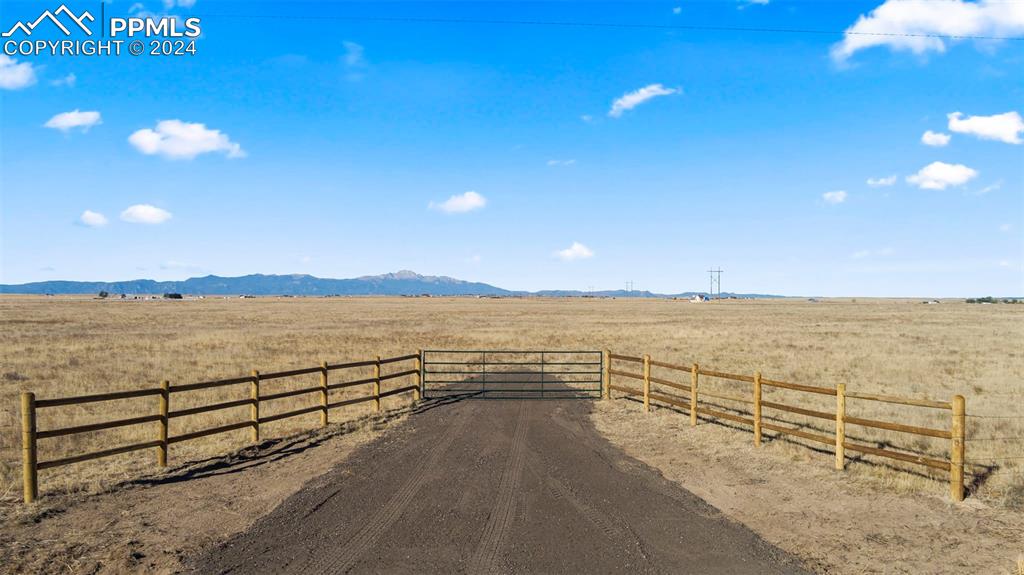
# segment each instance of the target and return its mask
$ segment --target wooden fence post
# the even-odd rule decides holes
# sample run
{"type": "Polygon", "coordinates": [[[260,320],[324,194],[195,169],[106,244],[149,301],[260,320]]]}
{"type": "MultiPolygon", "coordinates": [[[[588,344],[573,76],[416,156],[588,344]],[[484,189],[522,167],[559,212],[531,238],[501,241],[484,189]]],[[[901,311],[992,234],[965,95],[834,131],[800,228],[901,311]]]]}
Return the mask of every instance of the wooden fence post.
{"type": "Polygon", "coordinates": [[[836,389],[837,393],[835,429],[835,470],[843,470],[845,466],[845,428],[846,406],[846,389],[845,384],[839,383],[836,389]]]}
{"type": "Polygon", "coordinates": [[[610,351],[605,349],[602,356],[603,361],[602,378],[602,395],[603,399],[610,399],[610,371],[611,367],[610,364],[611,360],[610,355],[610,351]]]}
{"type": "Polygon", "coordinates": [[[697,426],[698,402],[698,390],[699,368],[698,363],[693,363],[691,366],[691,372],[690,415],[691,426],[697,426]]]}
{"type": "Polygon", "coordinates": [[[643,403],[645,412],[650,412],[650,358],[649,354],[643,354],[643,403]]]}
{"type": "Polygon", "coordinates": [[[965,427],[965,398],[961,395],[955,395],[952,400],[952,428],[951,433],[950,480],[951,496],[954,501],[963,501],[964,497],[964,449],[965,427]]]}
{"type": "Polygon", "coordinates": [[[328,408],[329,401],[328,374],[328,362],[324,361],[321,364],[321,375],[320,380],[321,394],[321,426],[326,427],[329,421],[328,408]]]}
{"type": "Polygon", "coordinates": [[[157,453],[158,467],[167,467],[169,426],[169,392],[170,382],[166,380],[161,382],[161,392],[159,396],[159,407],[160,423],[158,438],[160,442],[157,453]]]}
{"type": "Polygon", "coordinates": [[[761,397],[762,395],[761,372],[757,371],[754,375],[753,388],[753,417],[754,439],[754,444],[759,447],[761,445],[762,437],[761,421],[762,417],[761,397]]]}
{"type": "Polygon", "coordinates": [[[23,460],[23,494],[25,503],[31,503],[35,501],[38,495],[37,467],[35,396],[33,392],[25,392],[21,393],[23,460]]]}
{"type": "Polygon", "coordinates": [[[421,362],[422,354],[422,350],[418,349],[416,355],[414,368],[416,372],[416,388],[414,391],[414,401],[419,402],[422,398],[422,360],[421,362]]]}
{"type": "Polygon", "coordinates": [[[260,376],[258,370],[252,370],[252,379],[250,387],[251,405],[250,415],[252,428],[251,431],[251,441],[255,443],[259,442],[260,436],[259,420],[260,390],[260,376]]]}
{"type": "Polygon", "coordinates": [[[374,374],[373,391],[375,412],[380,412],[381,408],[380,395],[380,384],[381,386],[380,373],[381,358],[378,354],[374,367],[374,374]]]}

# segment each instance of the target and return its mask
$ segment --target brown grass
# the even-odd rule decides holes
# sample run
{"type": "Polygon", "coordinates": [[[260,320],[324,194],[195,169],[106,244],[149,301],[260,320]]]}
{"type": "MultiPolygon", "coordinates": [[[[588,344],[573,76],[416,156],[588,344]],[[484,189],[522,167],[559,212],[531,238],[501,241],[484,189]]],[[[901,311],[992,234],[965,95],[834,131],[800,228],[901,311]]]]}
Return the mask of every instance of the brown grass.
{"type": "MultiPolygon", "coordinates": [[[[622,354],[651,353],[653,358],[748,374],[760,368],[768,378],[828,386],[845,381],[850,391],[888,393],[947,400],[954,394],[966,395],[968,414],[991,416],[968,418],[967,456],[976,479],[976,496],[1002,506],[1024,506],[1024,415],[1021,411],[1024,374],[1024,306],[947,304],[927,306],[908,301],[735,301],[704,304],[656,300],[527,300],[360,298],[330,299],[279,298],[179,301],[99,301],[88,298],[0,297],[0,498],[11,503],[20,497],[18,392],[29,389],[42,398],[156,386],[161,379],[182,383],[317,365],[322,359],[333,362],[409,353],[418,348],[610,348],[622,354]]],[[[141,452],[40,472],[41,492],[91,490],[153,469],[155,454],[141,452]]],[[[156,411],[155,397],[41,411],[40,430],[156,411]]],[[[40,442],[43,460],[156,437],[155,423],[40,442]]],[[[908,473],[870,457],[849,467],[849,471],[902,491],[946,494],[946,474],[908,473]]],[[[850,400],[850,414],[944,429],[949,427],[949,412],[850,400]]],[[[876,445],[891,444],[945,458],[947,442],[849,426],[849,435],[876,445]]],[[[249,431],[241,430],[171,447],[172,463],[245,446],[249,431]]],[[[193,417],[172,430],[174,434],[246,419],[245,407],[193,417]]],[[[247,397],[244,386],[192,393],[173,408],[247,397]]],[[[766,388],[765,399],[829,410],[831,399],[766,388]]],[[[263,426],[265,436],[278,436],[317,426],[317,413],[263,426]]],[[[317,375],[265,383],[268,392],[316,385],[317,375]]],[[[282,400],[265,413],[276,413],[316,403],[315,394],[282,400]]],[[[779,441],[785,455],[819,458],[827,466],[831,456],[779,441]]],[[[364,404],[331,412],[335,420],[363,415],[373,407],[364,404]]],[[[746,384],[715,382],[706,389],[747,394],[746,384]]],[[[368,387],[342,391],[351,396],[368,393],[368,387]]],[[[805,421],[827,432],[829,422],[805,421]]],[[[407,401],[404,397],[385,400],[385,407],[407,401]]]]}

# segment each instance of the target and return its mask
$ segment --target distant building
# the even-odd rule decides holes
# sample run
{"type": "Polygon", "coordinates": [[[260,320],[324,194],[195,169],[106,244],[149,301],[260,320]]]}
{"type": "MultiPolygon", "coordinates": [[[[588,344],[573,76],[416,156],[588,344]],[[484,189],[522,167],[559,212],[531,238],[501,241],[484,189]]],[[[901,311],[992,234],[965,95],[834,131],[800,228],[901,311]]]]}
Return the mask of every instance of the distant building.
{"type": "Polygon", "coordinates": [[[700,294],[694,294],[690,299],[690,303],[698,303],[707,302],[711,299],[708,296],[700,294]]]}

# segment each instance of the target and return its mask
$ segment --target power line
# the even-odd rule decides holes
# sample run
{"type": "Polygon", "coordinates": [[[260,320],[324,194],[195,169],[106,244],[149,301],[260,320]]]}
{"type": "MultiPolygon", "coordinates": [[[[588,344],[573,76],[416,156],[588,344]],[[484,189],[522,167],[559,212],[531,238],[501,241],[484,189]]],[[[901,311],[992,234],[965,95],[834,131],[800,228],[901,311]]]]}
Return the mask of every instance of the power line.
{"type": "Polygon", "coordinates": [[[459,18],[417,17],[338,16],[320,15],[277,14],[208,14],[199,16],[205,18],[319,20],[334,21],[401,23],[499,25],[564,27],[571,28],[593,28],[659,30],[737,32],[836,35],[840,34],[862,36],[920,38],[931,38],[953,40],[1001,40],[1022,41],[1024,37],[963,35],[846,31],[798,28],[697,25],[653,24],[643,23],[613,23],[566,21],[485,19],[459,18]]]}
{"type": "Polygon", "coordinates": [[[714,298],[715,288],[717,286],[718,295],[717,299],[721,299],[721,273],[724,271],[719,268],[717,269],[712,269],[708,270],[710,279],[710,286],[709,299],[714,298]]]}

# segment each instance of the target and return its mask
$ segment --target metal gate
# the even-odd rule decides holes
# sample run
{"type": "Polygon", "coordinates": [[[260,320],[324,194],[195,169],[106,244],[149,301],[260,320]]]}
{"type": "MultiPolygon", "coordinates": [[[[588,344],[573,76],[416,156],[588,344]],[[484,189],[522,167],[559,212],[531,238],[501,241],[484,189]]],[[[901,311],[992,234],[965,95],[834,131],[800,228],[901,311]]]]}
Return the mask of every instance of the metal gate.
{"type": "Polygon", "coordinates": [[[604,359],[601,351],[531,350],[424,350],[422,354],[421,373],[424,397],[441,397],[455,395],[466,395],[483,398],[534,398],[538,399],[577,398],[599,398],[601,391],[601,377],[604,359]]]}

